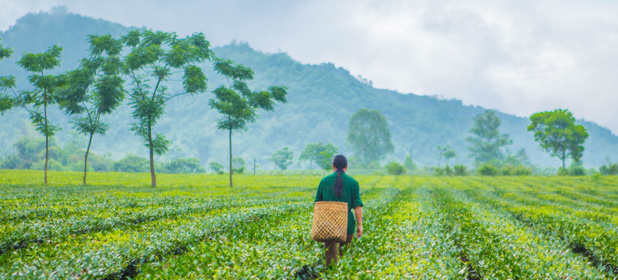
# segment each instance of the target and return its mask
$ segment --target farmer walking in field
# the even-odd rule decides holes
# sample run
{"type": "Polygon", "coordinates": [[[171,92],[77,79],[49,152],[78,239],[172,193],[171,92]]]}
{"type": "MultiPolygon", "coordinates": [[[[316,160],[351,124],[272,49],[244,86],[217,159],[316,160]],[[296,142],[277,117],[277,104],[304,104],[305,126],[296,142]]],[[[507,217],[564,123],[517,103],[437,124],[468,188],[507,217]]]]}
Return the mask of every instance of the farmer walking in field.
{"type": "Polygon", "coordinates": [[[326,266],[336,265],[338,255],[343,256],[342,246],[351,244],[356,227],[356,236],[360,238],[363,232],[362,221],[362,208],[363,204],[360,197],[358,182],[353,178],[345,173],[347,171],[348,163],[346,157],[342,155],[336,155],[333,160],[332,167],[335,172],[321,179],[316,195],[315,202],[326,201],[342,202],[347,203],[347,234],[345,242],[325,242],[325,246],[326,250],[325,254],[326,266]],[[354,216],[358,222],[356,225],[354,216]],[[354,208],[354,215],[351,213],[354,208]]]}

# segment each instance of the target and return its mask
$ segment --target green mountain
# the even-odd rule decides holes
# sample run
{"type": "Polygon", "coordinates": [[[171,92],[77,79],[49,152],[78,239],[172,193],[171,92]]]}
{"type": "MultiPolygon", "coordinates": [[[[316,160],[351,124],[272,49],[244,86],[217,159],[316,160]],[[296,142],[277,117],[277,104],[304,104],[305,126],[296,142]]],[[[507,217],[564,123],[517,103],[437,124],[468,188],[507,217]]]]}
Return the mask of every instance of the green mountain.
{"type": "MultiPolygon", "coordinates": [[[[272,85],[286,85],[289,90],[288,103],[279,105],[274,112],[262,113],[258,122],[249,126],[247,131],[234,137],[235,156],[240,156],[250,163],[255,157],[262,170],[275,167],[267,160],[274,152],[288,145],[298,157],[306,143],[329,142],[339,147],[341,152],[350,154],[346,140],[349,117],[360,108],[378,109],[386,116],[396,148],[390,159],[402,161],[412,148],[414,161],[421,165],[436,165],[436,145],[449,145],[458,152],[455,162],[471,164],[465,142],[474,115],[484,112],[484,107],[464,106],[460,100],[447,100],[374,88],[364,80],[355,78],[346,70],[329,63],[314,65],[297,62],[285,53],[267,54],[255,50],[245,43],[234,43],[214,48],[217,56],[231,59],[252,68],[257,75],[251,86],[257,90],[272,85]]],[[[23,52],[40,52],[55,44],[64,46],[62,71],[74,68],[86,53],[86,39],[88,34],[111,34],[118,37],[131,28],[106,21],[68,13],[61,10],[51,13],[29,14],[21,18],[7,31],[0,33],[1,43],[16,50],[13,58],[0,62],[0,76],[12,74],[18,78],[20,88],[27,90],[26,73],[15,64],[23,52]]],[[[218,131],[215,126],[218,113],[208,108],[209,93],[195,97],[179,98],[167,106],[167,114],[156,127],[157,131],[166,134],[175,144],[163,160],[179,157],[197,157],[205,164],[211,161],[226,162],[227,148],[227,133],[218,131]]],[[[111,126],[107,135],[95,137],[93,152],[119,158],[128,153],[146,156],[146,150],[129,130],[131,121],[129,108],[125,105],[106,119],[111,126]]],[[[513,153],[522,148],[526,150],[532,162],[538,166],[559,166],[559,160],[550,158],[534,141],[532,134],[526,131],[529,119],[497,112],[502,121],[501,132],[509,134],[514,142],[508,149],[513,153]]],[[[618,160],[618,137],[609,130],[591,122],[581,121],[590,134],[583,157],[584,164],[589,167],[603,165],[608,157],[618,160]]],[[[21,136],[36,136],[23,109],[15,109],[0,117],[0,154],[13,153],[13,143],[21,136]]],[[[51,115],[52,120],[64,128],[57,138],[61,144],[73,139],[86,142],[73,132],[67,116],[55,109],[51,115]]],[[[211,65],[205,64],[211,90],[223,81],[212,70],[211,65]]],[[[295,163],[292,168],[299,168],[301,164],[295,163]]],[[[180,86],[174,85],[171,90],[180,86]]]]}

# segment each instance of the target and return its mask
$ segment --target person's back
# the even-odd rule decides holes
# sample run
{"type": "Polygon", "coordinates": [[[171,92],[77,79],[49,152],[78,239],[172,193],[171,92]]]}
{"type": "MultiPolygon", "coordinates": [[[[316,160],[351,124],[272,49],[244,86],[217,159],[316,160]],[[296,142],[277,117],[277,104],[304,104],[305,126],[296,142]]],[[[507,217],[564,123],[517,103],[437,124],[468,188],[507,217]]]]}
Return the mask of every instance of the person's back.
{"type": "Polygon", "coordinates": [[[359,184],[355,179],[345,173],[347,169],[347,159],[342,155],[337,155],[333,160],[333,169],[335,172],[323,178],[320,182],[316,195],[315,201],[331,201],[346,202],[348,205],[348,214],[347,239],[345,243],[339,244],[336,242],[324,243],[327,249],[325,256],[327,267],[332,262],[336,263],[338,254],[337,251],[341,249],[342,245],[349,244],[352,240],[356,228],[357,237],[361,237],[363,231],[362,222],[362,208],[363,204],[360,195],[359,184]],[[358,228],[356,226],[355,215],[358,222],[358,228]],[[351,213],[354,208],[354,215],[351,213]]]}

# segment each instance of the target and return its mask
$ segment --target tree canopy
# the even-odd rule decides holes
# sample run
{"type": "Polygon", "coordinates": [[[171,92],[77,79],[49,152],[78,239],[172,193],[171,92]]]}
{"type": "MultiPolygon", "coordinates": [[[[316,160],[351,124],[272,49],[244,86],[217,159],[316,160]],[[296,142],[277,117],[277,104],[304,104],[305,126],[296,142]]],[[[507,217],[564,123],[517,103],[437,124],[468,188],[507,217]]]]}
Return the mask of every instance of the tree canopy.
{"type": "MultiPolygon", "coordinates": [[[[8,92],[11,91],[15,95],[14,89],[16,81],[14,76],[0,76],[0,115],[3,115],[5,111],[10,110],[13,106],[15,101],[8,92]]],[[[5,48],[0,42],[0,61],[6,58],[8,58],[13,54],[13,50],[10,48],[5,48]]]]}
{"type": "Polygon", "coordinates": [[[300,155],[299,160],[304,161],[308,161],[311,163],[315,163],[320,169],[329,170],[332,166],[332,160],[334,156],[338,150],[333,144],[329,143],[328,144],[322,143],[308,143],[300,155]]]}
{"type": "Polygon", "coordinates": [[[468,148],[470,152],[470,157],[474,158],[476,164],[482,163],[486,163],[492,160],[499,160],[503,159],[504,155],[501,149],[504,146],[512,144],[512,141],[507,134],[500,134],[499,129],[501,121],[496,115],[495,110],[487,110],[482,114],[476,115],[474,118],[474,124],[468,131],[474,135],[466,138],[466,141],[470,144],[468,148]]]}
{"type": "Polygon", "coordinates": [[[293,157],[294,159],[293,152],[288,148],[290,147],[283,147],[283,149],[278,151],[273,154],[270,160],[280,169],[283,170],[287,170],[287,169],[293,162],[293,157]]]}
{"type": "Polygon", "coordinates": [[[531,123],[527,128],[528,131],[534,132],[534,139],[538,142],[542,149],[549,153],[553,157],[558,157],[562,162],[562,170],[566,169],[565,160],[570,157],[575,162],[579,162],[583,154],[584,148],[583,144],[589,135],[583,125],[579,125],[575,124],[575,119],[570,111],[563,109],[557,109],[553,111],[546,111],[533,114],[530,118],[531,123]]]}
{"type": "Polygon", "coordinates": [[[355,155],[359,157],[364,164],[367,164],[381,160],[394,151],[394,146],[391,139],[391,133],[388,127],[386,119],[379,110],[370,110],[362,108],[351,116],[349,123],[349,130],[347,138],[347,142],[352,148],[355,155]]]}

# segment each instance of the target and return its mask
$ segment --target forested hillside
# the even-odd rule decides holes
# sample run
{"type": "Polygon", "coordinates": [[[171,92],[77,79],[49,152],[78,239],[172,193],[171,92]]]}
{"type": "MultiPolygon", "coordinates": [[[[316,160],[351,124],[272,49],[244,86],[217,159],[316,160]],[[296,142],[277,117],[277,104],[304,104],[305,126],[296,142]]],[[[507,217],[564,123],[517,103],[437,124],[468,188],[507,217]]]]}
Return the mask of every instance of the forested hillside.
{"type": "MultiPolygon", "coordinates": [[[[465,142],[474,115],[484,112],[484,107],[464,106],[460,100],[443,100],[433,97],[399,93],[394,91],[374,88],[367,82],[354,77],[346,70],[329,63],[313,65],[299,63],[285,53],[268,54],[253,50],[246,42],[215,47],[216,55],[245,65],[253,69],[256,77],[250,86],[260,90],[270,85],[282,85],[288,88],[288,103],[278,105],[274,112],[262,112],[259,120],[249,126],[247,131],[234,137],[235,155],[251,163],[255,157],[261,169],[270,169],[274,166],[267,160],[274,152],[288,145],[297,159],[306,143],[329,142],[339,147],[341,152],[350,152],[346,145],[348,122],[351,115],[361,108],[378,109],[386,116],[396,149],[391,158],[402,161],[412,148],[414,161],[421,165],[436,165],[436,145],[449,145],[457,151],[456,162],[471,164],[465,142]]],[[[26,73],[15,64],[23,52],[42,52],[55,43],[64,48],[61,72],[77,66],[80,59],[86,55],[88,34],[111,34],[119,37],[130,28],[101,20],[58,11],[53,13],[30,14],[21,18],[7,31],[0,33],[1,43],[16,50],[13,57],[0,62],[0,76],[16,75],[20,89],[28,89],[26,73]]],[[[209,107],[210,93],[195,97],[180,97],[167,106],[167,114],[156,127],[157,132],[165,134],[174,144],[164,159],[183,157],[197,157],[205,164],[211,161],[226,162],[227,148],[227,134],[216,129],[216,120],[220,115],[209,107]]],[[[95,136],[93,151],[98,154],[108,154],[117,159],[128,153],[145,155],[147,151],[129,129],[131,121],[129,108],[126,104],[106,119],[111,126],[106,136],[95,136]]],[[[502,121],[501,131],[510,135],[514,144],[508,148],[513,153],[524,147],[532,162],[539,166],[558,166],[559,162],[540,150],[531,133],[526,131],[528,118],[498,113],[502,121]]],[[[618,160],[618,138],[608,130],[590,122],[583,122],[590,135],[586,143],[583,161],[588,168],[606,163],[606,157],[618,160]]],[[[5,155],[13,152],[13,143],[22,136],[36,137],[24,110],[17,108],[0,117],[0,154],[5,155]]],[[[57,110],[50,115],[53,122],[60,123],[63,129],[57,139],[64,144],[73,138],[83,139],[74,134],[67,116],[57,110]]],[[[205,64],[210,90],[214,89],[222,80],[212,69],[211,65],[205,64]]],[[[300,168],[296,162],[291,168],[300,168]]]]}

